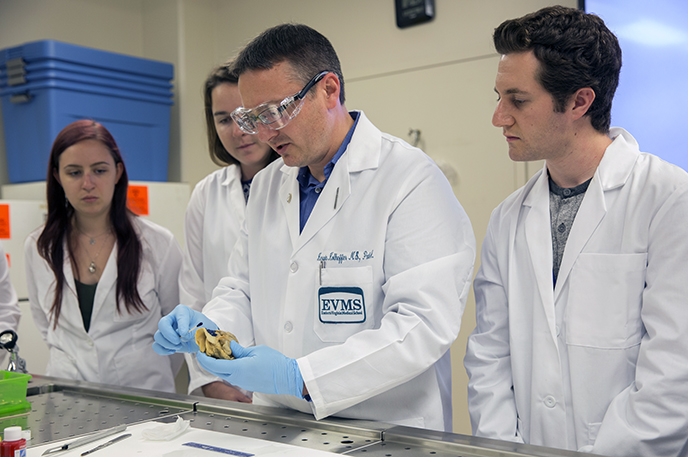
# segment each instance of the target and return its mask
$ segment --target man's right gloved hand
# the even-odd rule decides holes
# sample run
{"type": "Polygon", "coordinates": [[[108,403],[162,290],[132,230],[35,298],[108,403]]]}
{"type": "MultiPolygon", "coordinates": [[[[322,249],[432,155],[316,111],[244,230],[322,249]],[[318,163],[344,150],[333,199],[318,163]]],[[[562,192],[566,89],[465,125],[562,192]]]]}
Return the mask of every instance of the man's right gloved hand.
{"type": "Polygon", "coordinates": [[[157,330],[154,336],[153,350],[160,355],[170,355],[179,352],[197,353],[199,348],[195,341],[195,331],[189,331],[198,327],[203,327],[210,330],[217,330],[218,328],[215,323],[203,314],[192,309],[187,306],[180,304],[169,314],[160,319],[157,330]]]}

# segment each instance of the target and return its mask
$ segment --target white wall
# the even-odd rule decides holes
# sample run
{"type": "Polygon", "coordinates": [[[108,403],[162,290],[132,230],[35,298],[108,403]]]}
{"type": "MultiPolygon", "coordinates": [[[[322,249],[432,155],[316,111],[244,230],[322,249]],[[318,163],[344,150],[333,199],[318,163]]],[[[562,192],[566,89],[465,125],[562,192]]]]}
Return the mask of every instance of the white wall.
{"type": "MultiPolygon", "coordinates": [[[[206,150],[201,92],[203,81],[213,66],[234,55],[246,42],[268,27],[291,20],[313,26],[331,40],[340,57],[345,78],[348,109],[362,109],[380,129],[408,140],[408,130],[421,129],[421,146],[431,157],[454,168],[459,174],[454,190],[471,219],[480,248],[491,210],[541,165],[514,164],[507,157],[507,148],[500,131],[490,125],[491,116],[496,100],[493,88],[498,57],[491,46],[491,31],[504,19],[519,16],[554,2],[575,7],[577,0],[436,0],[436,18],[431,22],[406,29],[396,29],[392,0],[339,0],[127,0],[0,0],[0,49],[34,40],[50,38],[175,63],[175,105],[172,111],[169,179],[194,184],[214,168],[206,150]]],[[[460,336],[453,347],[455,432],[470,434],[466,402],[466,376],[462,363],[466,339],[474,325],[474,300],[470,296],[460,336]]],[[[4,141],[0,127],[0,164],[4,163],[4,141]]],[[[0,167],[0,184],[7,183],[7,171],[0,167]]]]}

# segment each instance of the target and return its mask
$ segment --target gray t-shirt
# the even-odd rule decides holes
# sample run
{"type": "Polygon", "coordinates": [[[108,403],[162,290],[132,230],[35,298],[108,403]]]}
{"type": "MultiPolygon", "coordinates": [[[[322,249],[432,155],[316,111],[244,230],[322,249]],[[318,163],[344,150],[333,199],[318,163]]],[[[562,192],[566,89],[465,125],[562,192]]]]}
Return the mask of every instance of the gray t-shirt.
{"type": "Polygon", "coordinates": [[[550,212],[552,239],[553,263],[553,284],[556,285],[556,281],[563,256],[567,240],[573,223],[578,210],[592,178],[589,180],[573,188],[564,188],[560,187],[549,178],[550,200],[550,212]]]}

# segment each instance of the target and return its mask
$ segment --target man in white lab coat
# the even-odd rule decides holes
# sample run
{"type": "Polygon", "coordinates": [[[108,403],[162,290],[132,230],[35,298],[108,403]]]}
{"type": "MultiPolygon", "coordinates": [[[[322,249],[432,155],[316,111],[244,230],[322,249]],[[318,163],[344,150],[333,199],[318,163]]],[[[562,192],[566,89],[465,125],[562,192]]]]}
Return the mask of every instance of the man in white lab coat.
{"type": "Polygon", "coordinates": [[[253,403],[293,408],[323,418],[331,415],[452,431],[450,346],[457,337],[472,275],[475,255],[475,242],[470,222],[438,167],[418,149],[378,130],[362,112],[348,112],[344,105],[344,84],[339,61],[328,39],[304,25],[285,24],[267,30],[248,45],[234,61],[243,104],[231,116],[246,133],[256,134],[282,157],[255,175],[248,203],[245,226],[230,259],[229,276],[221,280],[201,315],[182,305],[160,321],[155,348],[159,353],[198,352],[191,329],[198,324],[235,333],[241,345],[232,342],[231,349],[237,360],[219,360],[197,353],[201,366],[231,383],[254,392],[253,403]]]}
{"type": "Polygon", "coordinates": [[[469,405],[474,435],[607,455],[630,456],[685,456],[688,433],[688,244],[688,173],[640,150],[634,138],[623,129],[609,129],[611,104],[621,65],[621,52],[616,38],[598,17],[573,9],[550,7],[519,19],[506,21],[494,31],[495,48],[501,55],[495,88],[499,98],[492,124],[503,129],[512,160],[545,160],[544,168],[494,210],[482,249],[481,266],[474,282],[477,325],[469,339],[465,363],[469,376],[469,405]]]}

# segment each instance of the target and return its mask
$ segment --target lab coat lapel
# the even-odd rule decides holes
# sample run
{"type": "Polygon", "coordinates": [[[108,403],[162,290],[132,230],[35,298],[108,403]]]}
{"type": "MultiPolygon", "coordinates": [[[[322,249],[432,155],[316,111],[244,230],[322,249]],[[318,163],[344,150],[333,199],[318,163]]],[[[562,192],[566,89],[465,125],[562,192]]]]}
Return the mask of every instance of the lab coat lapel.
{"type": "MultiPolygon", "coordinates": [[[[108,316],[107,311],[103,309],[108,295],[112,288],[116,287],[117,273],[117,241],[111,252],[105,267],[97,285],[94,301],[90,327],[92,330],[97,319],[110,319],[115,312],[115,304],[113,303],[112,315],[108,316]],[[106,315],[99,316],[102,311],[106,315]]],[[[120,309],[124,314],[126,311],[125,304],[120,302],[120,309]]]]}
{"type": "MultiPolygon", "coordinates": [[[[67,243],[65,241],[64,246],[65,257],[63,267],[64,281],[63,296],[67,293],[72,294],[75,300],[77,300],[77,297],[75,281],[75,276],[72,268],[72,264],[69,258],[68,249],[67,243]]],[[[61,313],[66,311],[62,308],[61,313]]]]}
{"type": "Polygon", "coordinates": [[[628,133],[621,129],[616,128],[611,130],[612,136],[616,136],[613,142],[607,149],[600,163],[590,184],[576,216],[566,245],[560,269],[554,296],[556,301],[561,290],[576,260],[614,202],[618,194],[612,191],[623,186],[629,178],[639,154],[638,144],[628,133]]]}
{"type": "Polygon", "coordinates": [[[554,293],[555,302],[561,291],[576,260],[592,235],[600,223],[607,211],[605,197],[597,172],[591,182],[575,217],[565,248],[557,279],[557,283],[554,293]]]}
{"type": "MultiPolygon", "coordinates": [[[[378,168],[381,151],[382,134],[367,118],[363,112],[358,112],[359,119],[355,130],[347,148],[337,162],[322,192],[317,201],[300,237],[294,245],[294,253],[310,240],[336,215],[349,199],[354,175],[364,170],[378,168]]],[[[299,228],[299,215],[297,203],[296,222],[297,233],[299,228]]],[[[295,187],[298,196],[298,183],[294,176],[295,187]]]]}
{"type": "Polygon", "coordinates": [[[535,273],[538,290],[543,308],[553,340],[556,345],[556,322],[554,306],[552,267],[552,246],[549,201],[549,186],[546,165],[539,178],[524,201],[523,205],[530,208],[525,221],[525,235],[533,269],[535,273]]]}
{"type": "Polygon", "coordinates": [[[232,207],[233,214],[245,214],[246,201],[244,195],[242,181],[241,168],[237,165],[228,167],[228,173],[222,184],[223,188],[229,193],[230,197],[229,202],[232,207]],[[238,183],[238,185],[233,185],[233,183],[238,183]]]}
{"type": "Polygon", "coordinates": [[[295,251],[299,249],[315,236],[332,217],[337,213],[349,196],[351,187],[348,166],[348,157],[346,152],[340,158],[336,164],[314,207],[301,235],[295,247],[295,251]]]}
{"type": "Polygon", "coordinates": [[[298,167],[290,167],[286,165],[282,165],[281,170],[283,174],[279,192],[279,196],[280,202],[284,211],[291,240],[292,246],[297,246],[300,233],[300,201],[299,186],[297,176],[299,171],[298,167]]]}

